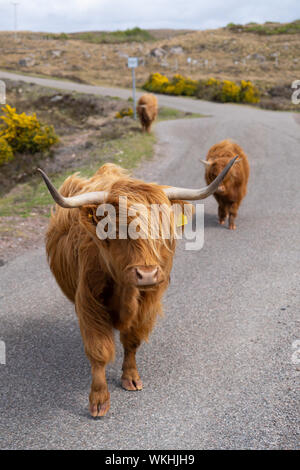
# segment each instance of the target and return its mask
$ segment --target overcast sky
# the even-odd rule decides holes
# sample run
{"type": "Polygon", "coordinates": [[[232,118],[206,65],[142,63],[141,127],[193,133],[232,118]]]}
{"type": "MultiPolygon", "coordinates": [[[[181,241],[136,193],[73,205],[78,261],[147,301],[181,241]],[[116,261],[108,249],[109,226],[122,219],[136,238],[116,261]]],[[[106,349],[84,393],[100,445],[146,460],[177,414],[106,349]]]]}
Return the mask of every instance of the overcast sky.
{"type": "MultiPolygon", "coordinates": [[[[205,29],[223,26],[231,22],[238,23],[274,21],[282,22],[295,20],[300,18],[300,0],[185,0],[34,0],[12,0],[18,2],[18,30],[25,30],[59,32],[65,32],[95,30],[113,30],[130,28],[136,26],[147,28],[205,29]]],[[[0,0],[0,30],[13,30],[13,10],[12,1],[8,0],[0,0]]]]}

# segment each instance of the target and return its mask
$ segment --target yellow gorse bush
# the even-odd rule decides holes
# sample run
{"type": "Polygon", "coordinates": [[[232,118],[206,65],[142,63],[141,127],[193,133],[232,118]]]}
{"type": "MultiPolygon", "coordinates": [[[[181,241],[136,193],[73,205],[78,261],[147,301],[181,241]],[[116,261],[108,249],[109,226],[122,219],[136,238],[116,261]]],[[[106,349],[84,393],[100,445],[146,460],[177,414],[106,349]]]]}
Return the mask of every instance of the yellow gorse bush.
{"type": "Polygon", "coordinates": [[[158,73],[154,73],[149,76],[149,78],[143,87],[147,91],[173,95],[177,95],[196,96],[201,99],[224,102],[259,103],[259,93],[257,88],[249,81],[242,80],[240,84],[234,82],[229,80],[220,80],[213,78],[198,81],[187,78],[177,74],[170,80],[165,76],[158,73]]]}
{"type": "Polygon", "coordinates": [[[168,78],[163,75],[159,73],[154,73],[149,76],[149,77],[148,81],[144,84],[143,88],[148,91],[162,93],[164,88],[169,85],[169,81],[168,78]]]}
{"type": "Polygon", "coordinates": [[[12,147],[10,146],[4,137],[0,137],[0,166],[5,163],[9,162],[9,161],[13,160],[14,156],[12,147]]]}
{"type": "Polygon", "coordinates": [[[260,100],[259,93],[257,89],[252,83],[253,82],[249,81],[242,80],[241,83],[240,89],[241,102],[250,103],[258,103],[260,100]]]}
{"type": "Polygon", "coordinates": [[[251,103],[257,103],[260,101],[258,89],[249,81],[242,80],[240,84],[234,82],[229,80],[219,80],[214,78],[210,78],[205,80],[199,80],[197,89],[196,96],[201,99],[224,102],[251,103]]]}
{"type": "Polygon", "coordinates": [[[150,74],[148,81],[144,84],[143,88],[148,91],[161,93],[180,96],[179,95],[191,96],[195,95],[196,90],[198,85],[197,81],[184,77],[177,73],[170,82],[167,77],[158,73],[150,74]]]}
{"type": "Polygon", "coordinates": [[[26,115],[25,113],[17,114],[16,109],[7,105],[1,109],[5,113],[0,118],[3,122],[0,125],[0,138],[4,139],[11,148],[13,152],[17,152],[21,153],[28,152],[33,154],[37,152],[44,152],[50,149],[51,146],[58,142],[58,138],[54,130],[53,126],[42,125],[37,118],[35,112],[32,116],[26,115]]]}
{"type": "Polygon", "coordinates": [[[211,77],[212,78],[210,78],[206,80],[206,84],[209,86],[213,86],[218,85],[220,84],[220,80],[216,79],[211,77]]]}
{"type": "Polygon", "coordinates": [[[133,109],[131,108],[125,108],[116,113],[115,118],[121,119],[122,118],[127,116],[131,117],[134,113],[133,114],[133,109]]]}
{"type": "Polygon", "coordinates": [[[222,84],[221,99],[222,102],[239,102],[240,100],[240,87],[236,84],[233,82],[228,80],[224,80],[222,84]]]}

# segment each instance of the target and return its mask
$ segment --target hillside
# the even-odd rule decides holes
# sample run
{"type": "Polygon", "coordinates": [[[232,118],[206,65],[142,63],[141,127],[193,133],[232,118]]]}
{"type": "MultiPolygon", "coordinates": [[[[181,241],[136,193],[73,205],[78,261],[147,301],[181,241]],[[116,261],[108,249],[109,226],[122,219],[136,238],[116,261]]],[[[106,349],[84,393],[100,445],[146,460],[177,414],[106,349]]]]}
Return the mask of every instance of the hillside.
{"type": "Polygon", "coordinates": [[[131,72],[127,67],[127,56],[136,56],[140,58],[140,65],[137,71],[137,85],[141,87],[151,73],[158,72],[170,76],[177,73],[196,79],[211,77],[234,80],[247,79],[255,82],[263,92],[267,88],[276,87],[269,97],[274,98],[277,92],[289,100],[291,82],[300,78],[300,36],[299,21],[284,25],[270,23],[263,25],[250,24],[245,26],[231,24],[227,27],[214,30],[198,31],[151,30],[145,31],[135,28],[129,31],[108,33],[96,32],[54,35],[55,34],[20,32],[16,42],[11,32],[0,32],[0,68],[34,74],[38,74],[69,79],[92,84],[105,84],[127,87],[131,86],[131,72]]]}

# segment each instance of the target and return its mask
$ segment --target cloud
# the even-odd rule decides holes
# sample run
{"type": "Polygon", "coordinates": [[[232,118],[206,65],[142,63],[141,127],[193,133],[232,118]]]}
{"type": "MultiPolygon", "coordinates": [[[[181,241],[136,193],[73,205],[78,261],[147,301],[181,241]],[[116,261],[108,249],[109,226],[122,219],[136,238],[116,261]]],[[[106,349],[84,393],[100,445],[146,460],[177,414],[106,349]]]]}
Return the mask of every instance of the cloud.
{"type": "MultiPolygon", "coordinates": [[[[139,26],[145,28],[166,28],[203,29],[223,26],[230,22],[241,23],[252,21],[260,22],[269,21],[291,21],[300,17],[300,5],[299,0],[264,0],[250,0],[246,1],[236,0],[212,0],[208,2],[201,2],[197,0],[153,0],[149,2],[142,2],[137,0],[52,0],[19,0],[18,13],[18,29],[38,31],[67,32],[89,30],[106,30],[125,29],[130,27],[139,26]]],[[[0,0],[0,29],[8,30],[13,28],[13,8],[9,0],[0,0]]]]}

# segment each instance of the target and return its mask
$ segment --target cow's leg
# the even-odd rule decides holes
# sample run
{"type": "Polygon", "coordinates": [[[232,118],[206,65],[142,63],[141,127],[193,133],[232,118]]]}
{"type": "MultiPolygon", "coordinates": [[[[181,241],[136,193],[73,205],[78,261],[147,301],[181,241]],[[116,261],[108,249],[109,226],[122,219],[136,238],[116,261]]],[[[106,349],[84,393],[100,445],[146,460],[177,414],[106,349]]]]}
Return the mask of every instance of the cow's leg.
{"type": "Polygon", "coordinates": [[[123,371],[121,382],[122,380],[122,387],[127,390],[133,391],[134,390],[142,390],[143,385],[137,370],[136,359],[136,352],[141,343],[141,341],[137,334],[131,330],[127,333],[121,332],[120,335],[120,339],[123,345],[124,349],[124,357],[122,369],[123,371]]]}
{"type": "Polygon", "coordinates": [[[239,206],[239,203],[235,202],[231,204],[229,208],[229,228],[230,230],[234,230],[236,229],[235,220],[236,219],[239,206]]]}
{"type": "Polygon", "coordinates": [[[104,416],[110,408],[110,396],[107,385],[106,381],[105,372],[106,363],[102,363],[94,361],[91,361],[92,378],[92,382],[91,389],[89,397],[89,404],[90,412],[91,416],[95,417],[100,416],[104,416]]]}
{"type": "Polygon", "coordinates": [[[221,201],[219,201],[218,212],[219,224],[224,225],[225,223],[226,218],[228,214],[228,211],[226,205],[221,201]]]}
{"type": "Polygon", "coordinates": [[[81,316],[79,311],[79,319],[80,327],[86,353],[91,363],[92,383],[89,398],[89,403],[90,413],[93,417],[104,416],[110,408],[110,396],[107,385],[105,373],[106,366],[114,357],[114,343],[112,326],[104,322],[99,321],[101,316],[99,315],[95,322],[89,317],[87,322],[84,314],[81,316]]]}

